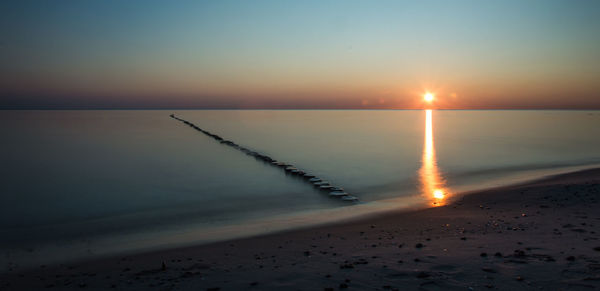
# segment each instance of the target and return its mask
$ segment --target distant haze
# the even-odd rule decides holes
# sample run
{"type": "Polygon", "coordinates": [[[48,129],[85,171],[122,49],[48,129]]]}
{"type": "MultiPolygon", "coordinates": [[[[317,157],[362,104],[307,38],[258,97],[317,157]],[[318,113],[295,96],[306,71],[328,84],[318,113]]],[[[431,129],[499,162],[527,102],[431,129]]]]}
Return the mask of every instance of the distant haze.
{"type": "Polygon", "coordinates": [[[436,94],[434,107],[458,109],[533,108],[600,108],[600,1],[259,1],[21,1],[0,2],[0,108],[354,108],[414,109],[424,107],[421,96],[427,90],[436,94]]]}

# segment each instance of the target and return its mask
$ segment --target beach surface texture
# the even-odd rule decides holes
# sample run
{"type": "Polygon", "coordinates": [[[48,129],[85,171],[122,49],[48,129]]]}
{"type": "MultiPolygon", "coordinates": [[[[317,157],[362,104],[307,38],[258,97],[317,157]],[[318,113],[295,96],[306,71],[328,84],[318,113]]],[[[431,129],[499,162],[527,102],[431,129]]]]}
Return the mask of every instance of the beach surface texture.
{"type": "Polygon", "coordinates": [[[113,288],[123,290],[413,290],[521,290],[525,289],[568,290],[591,290],[600,288],[600,169],[592,169],[550,177],[527,183],[469,193],[444,206],[420,210],[388,213],[327,225],[205,245],[98,259],[66,264],[42,266],[27,270],[16,268],[0,275],[0,290],[70,289],[101,290],[113,288]]]}

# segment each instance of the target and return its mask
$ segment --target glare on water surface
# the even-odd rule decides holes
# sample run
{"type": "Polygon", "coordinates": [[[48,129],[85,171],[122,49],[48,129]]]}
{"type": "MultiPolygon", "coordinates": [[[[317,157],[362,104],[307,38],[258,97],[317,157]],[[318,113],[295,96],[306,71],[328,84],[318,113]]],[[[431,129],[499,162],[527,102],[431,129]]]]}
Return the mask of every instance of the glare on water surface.
{"type": "Polygon", "coordinates": [[[439,171],[435,155],[435,151],[433,133],[432,109],[425,110],[426,117],[425,120],[425,137],[423,149],[422,166],[419,173],[423,193],[427,199],[431,201],[432,204],[437,206],[444,205],[444,202],[448,195],[448,191],[445,187],[445,181],[439,171]]]}

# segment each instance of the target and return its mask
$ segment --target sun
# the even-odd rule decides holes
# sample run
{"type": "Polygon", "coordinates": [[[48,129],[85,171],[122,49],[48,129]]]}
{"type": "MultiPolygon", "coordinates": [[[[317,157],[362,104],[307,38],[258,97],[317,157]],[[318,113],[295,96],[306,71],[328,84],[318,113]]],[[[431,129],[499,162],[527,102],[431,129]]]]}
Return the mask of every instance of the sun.
{"type": "Polygon", "coordinates": [[[425,101],[430,102],[432,102],[434,99],[434,95],[432,93],[426,92],[428,93],[425,93],[423,97],[425,101]]]}

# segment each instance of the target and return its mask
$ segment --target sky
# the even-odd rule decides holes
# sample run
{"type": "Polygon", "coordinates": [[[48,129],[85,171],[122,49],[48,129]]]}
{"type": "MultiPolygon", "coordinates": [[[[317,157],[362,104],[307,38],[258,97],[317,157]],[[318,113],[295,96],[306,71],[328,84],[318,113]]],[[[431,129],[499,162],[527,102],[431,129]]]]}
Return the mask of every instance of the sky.
{"type": "Polygon", "coordinates": [[[151,108],[264,108],[415,109],[423,107],[422,95],[427,92],[435,93],[435,108],[450,109],[555,108],[600,110],[600,1],[522,1],[193,1],[137,1],[89,0],[55,1],[1,0],[0,5],[0,109],[151,108]]]}

